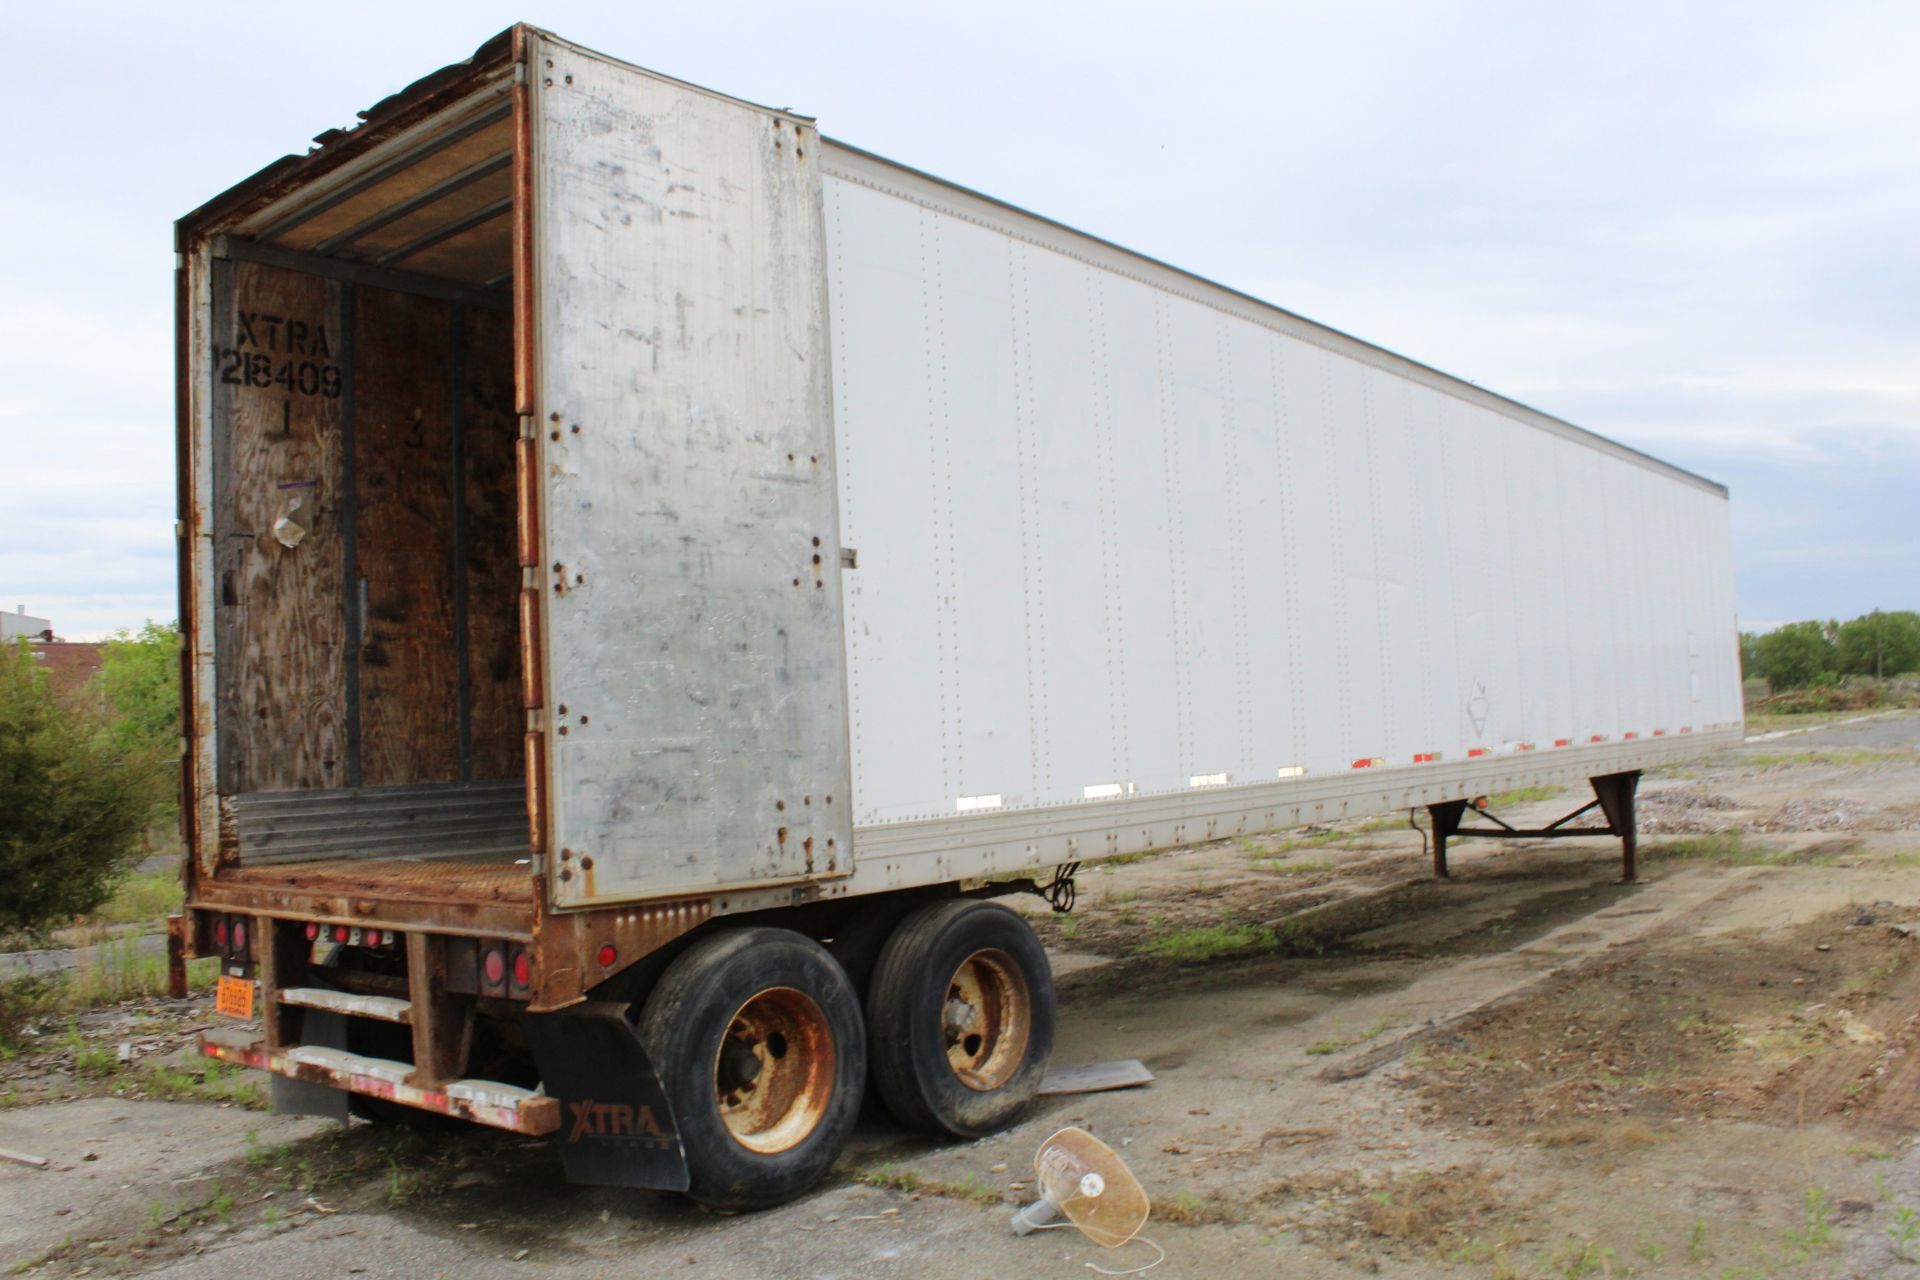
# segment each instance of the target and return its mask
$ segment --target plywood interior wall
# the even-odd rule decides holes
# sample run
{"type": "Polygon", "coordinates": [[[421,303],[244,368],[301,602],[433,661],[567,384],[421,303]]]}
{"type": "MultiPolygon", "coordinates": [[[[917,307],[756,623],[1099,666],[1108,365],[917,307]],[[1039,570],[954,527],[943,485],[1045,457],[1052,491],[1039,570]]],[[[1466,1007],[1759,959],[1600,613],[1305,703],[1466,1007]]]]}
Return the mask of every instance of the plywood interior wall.
{"type": "Polygon", "coordinates": [[[217,276],[211,375],[214,413],[227,429],[216,433],[215,562],[217,688],[222,789],[230,792],[346,786],[348,771],[344,669],[346,642],[342,561],[342,392],[339,284],[252,263],[222,264],[217,276]]]}
{"type": "Polygon", "coordinates": [[[511,318],[505,311],[464,308],[465,413],[463,422],[468,632],[467,666],[472,778],[486,780],[522,777],[525,717],[520,696],[520,664],[517,610],[521,576],[517,557],[514,458],[517,429],[513,398],[511,318]]]}
{"type": "Polygon", "coordinates": [[[511,321],[503,310],[336,281],[253,263],[221,263],[215,297],[216,653],[220,701],[221,789],[225,794],[516,779],[522,771],[514,495],[511,321]]]}
{"type": "Polygon", "coordinates": [[[449,374],[454,358],[451,302],[361,286],[356,290],[355,397],[356,573],[364,582],[365,620],[359,650],[362,783],[367,786],[456,781],[460,779],[459,688],[455,635],[454,558],[453,388],[449,374]]]}

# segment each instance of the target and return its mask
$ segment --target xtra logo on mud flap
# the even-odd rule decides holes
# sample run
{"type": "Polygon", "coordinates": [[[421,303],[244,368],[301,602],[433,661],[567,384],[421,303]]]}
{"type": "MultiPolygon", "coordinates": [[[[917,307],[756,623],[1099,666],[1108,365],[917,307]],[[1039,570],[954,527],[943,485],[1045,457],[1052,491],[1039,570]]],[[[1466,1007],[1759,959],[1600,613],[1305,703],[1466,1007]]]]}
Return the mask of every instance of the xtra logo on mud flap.
{"type": "Polygon", "coordinates": [[[661,1127],[651,1106],[585,1101],[567,1103],[573,1117],[566,1141],[576,1143],[586,1140],[606,1141],[621,1145],[641,1146],[665,1150],[675,1146],[675,1137],[661,1127]]]}

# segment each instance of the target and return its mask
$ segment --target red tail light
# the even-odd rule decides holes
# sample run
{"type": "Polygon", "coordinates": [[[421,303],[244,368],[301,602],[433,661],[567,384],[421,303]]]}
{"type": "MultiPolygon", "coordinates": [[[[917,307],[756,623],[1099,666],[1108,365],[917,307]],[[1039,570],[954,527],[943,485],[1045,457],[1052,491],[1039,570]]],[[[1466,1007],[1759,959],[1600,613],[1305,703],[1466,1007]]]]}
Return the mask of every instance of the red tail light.
{"type": "Polygon", "coordinates": [[[310,941],[317,940],[320,935],[321,927],[317,922],[308,922],[305,926],[305,937],[310,941]]]}
{"type": "Polygon", "coordinates": [[[347,942],[351,935],[351,931],[349,927],[345,925],[336,925],[333,929],[333,940],[337,943],[343,944],[347,942]]]}
{"type": "Polygon", "coordinates": [[[363,940],[366,945],[372,947],[377,947],[382,944],[383,936],[381,930],[371,929],[364,932],[363,940]]]}
{"type": "Polygon", "coordinates": [[[247,940],[248,928],[245,919],[237,919],[233,924],[231,933],[234,951],[238,954],[244,956],[247,950],[247,940]]]}
{"type": "Polygon", "coordinates": [[[225,918],[217,918],[214,922],[212,928],[212,934],[215,946],[223,950],[227,948],[229,935],[228,930],[228,924],[225,918]]]}
{"type": "Polygon", "coordinates": [[[497,986],[503,983],[506,971],[505,958],[501,948],[495,947],[486,950],[482,961],[483,977],[488,985],[497,986]]]}
{"type": "Polygon", "coordinates": [[[531,968],[529,959],[525,952],[518,952],[513,956],[512,965],[513,978],[515,985],[523,987],[530,985],[531,975],[531,968]]]}

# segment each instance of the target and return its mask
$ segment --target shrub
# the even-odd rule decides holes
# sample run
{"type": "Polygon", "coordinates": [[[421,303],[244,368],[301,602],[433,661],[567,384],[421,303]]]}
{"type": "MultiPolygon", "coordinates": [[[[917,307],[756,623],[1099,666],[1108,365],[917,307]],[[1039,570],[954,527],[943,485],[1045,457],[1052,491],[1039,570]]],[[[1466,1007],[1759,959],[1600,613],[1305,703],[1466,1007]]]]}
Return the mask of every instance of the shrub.
{"type": "Polygon", "coordinates": [[[27,645],[0,646],[0,934],[40,931],[95,909],[107,898],[153,814],[160,791],[160,760],[151,749],[118,743],[103,712],[85,699],[57,700],[27,645]]]}

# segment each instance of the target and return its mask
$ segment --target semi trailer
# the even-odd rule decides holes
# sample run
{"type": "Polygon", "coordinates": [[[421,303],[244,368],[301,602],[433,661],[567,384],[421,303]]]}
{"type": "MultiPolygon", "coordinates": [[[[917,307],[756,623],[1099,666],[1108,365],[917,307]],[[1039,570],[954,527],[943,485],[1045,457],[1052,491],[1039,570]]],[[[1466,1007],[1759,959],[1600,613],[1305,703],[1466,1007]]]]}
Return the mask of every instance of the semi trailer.
{"type": "Polygon", "coordinates": [[[177,223],[179,579],[183,628],[185,911],[174,923],[174,958],[219,957],[222,1027],[201,1040],[206,1055],[267,1070],[279,1108],[403,1123],[432,1113],[556,1140],[572,1180],[679,1190],[729,1208],[779,1203],[820,1179],[843,1147],[868,1088],[905,1124],[960,1136],[1001,1129],[1033,1099],[1054,1045],[1054,993],[1044,950],[1002,896],[1029,891],[1067,908],[1077,867],[1143,850],[1398,810],[1430,810],[1438,875],[1472,798],[1520,786],[1587,783],[1630,859],[1638,771],[1738,739],[1741,717],[1725,489],[1679,468],[1246,295],[820,134],[813,119],[719,95],[518,25],[213,199],[177,223]]]}

